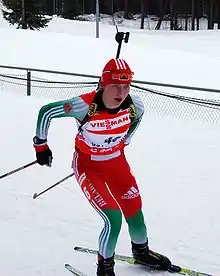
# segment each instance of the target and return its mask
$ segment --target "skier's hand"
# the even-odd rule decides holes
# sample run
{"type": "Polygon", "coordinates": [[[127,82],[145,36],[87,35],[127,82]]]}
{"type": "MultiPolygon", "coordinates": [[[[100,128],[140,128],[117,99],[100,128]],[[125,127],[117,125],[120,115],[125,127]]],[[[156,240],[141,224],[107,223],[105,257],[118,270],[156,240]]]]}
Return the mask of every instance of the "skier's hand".
{"type": "Polygon", "coordinates": [[[50,150],[48,145],[47,144],[47,140],[38,138],[36,135],[33,139],[34,143],[34,147],[36,152],[36,157],[38,164],[42,166],[45,165],[51,167],[52,163],[52,159],[53,159],[52,155],[52,151],[50,150]]]}

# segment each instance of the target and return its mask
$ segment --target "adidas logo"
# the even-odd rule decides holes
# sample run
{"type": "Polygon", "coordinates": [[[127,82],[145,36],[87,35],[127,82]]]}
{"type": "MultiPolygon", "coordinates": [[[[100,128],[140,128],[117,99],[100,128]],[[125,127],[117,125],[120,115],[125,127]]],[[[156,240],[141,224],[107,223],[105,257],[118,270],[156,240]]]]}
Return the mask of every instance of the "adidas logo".
{"type": "Polygon", "coordinates": [[[139,192],[136,188],[132,186],[128,191],[128,192],[125,193],[122,197],[122,199],[131,199],[135,198],[139,196],[139,192]]]}

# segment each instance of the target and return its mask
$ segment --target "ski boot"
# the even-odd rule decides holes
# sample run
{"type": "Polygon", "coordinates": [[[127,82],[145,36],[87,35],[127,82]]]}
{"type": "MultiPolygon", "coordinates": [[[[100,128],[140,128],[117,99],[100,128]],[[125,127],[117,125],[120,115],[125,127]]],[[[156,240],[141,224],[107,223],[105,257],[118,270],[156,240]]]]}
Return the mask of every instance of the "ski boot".
{"type": "Polygon", "coordinates": [[[166,271],[171,270],[172,266],[171,262],[167,257],[156,252],[150,250],[148,246],[148,242],[147,242],[143,244],[136,244],[132,242],[132,250],[133,256],[137,264],[146,265],[153,268],[158,270],[162,270],[166,271]]]}
{"type": "Polygon", "coordinates": [[[116,274],[114,272],[114,267],[115,263],[114,260],[114,256],[110,257],[112,258],[108,258],[104,259],[99,253],[98,255],[98,263],[97,272],[97,276],[116,276],[116,274]]]}

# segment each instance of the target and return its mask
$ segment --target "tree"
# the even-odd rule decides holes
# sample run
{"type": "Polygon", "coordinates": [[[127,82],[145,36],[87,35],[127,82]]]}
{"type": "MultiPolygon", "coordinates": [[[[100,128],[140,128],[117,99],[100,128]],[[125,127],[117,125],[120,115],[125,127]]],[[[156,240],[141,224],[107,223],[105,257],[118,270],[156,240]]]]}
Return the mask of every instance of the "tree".
{"type": "Polygon", "coordinates": [[[53,0],[45,0],[45,3],[43,9],[44,12],[49,15],[52,15],[56,13],[56,9],[55,4],[56,2],[53,0]]]}
{"type": "Polygon", "coordinates": [[[96,1],[86,0],[85,0],[85,4],[84,2],[85,8],[85,13],[88,14],[95,14],[96,8],[96,1]]]}
{"type": "Polygon", "coordinates": [[[64,11],[62,15],[64,18],[73,19],[78,15],[82,13],[82,5],[81,1],[77,0],[65,0],[64,3],[64,11]]]}
{"type": "Polygon", "coordinates": [[[101,13],[108,14],[112,15],[114,12],[114,1],[112,0],[104,1],[106,0],[99,0],[100,10],[101,11],[103,12],[101,13]]]}
{"type": "Polygon", "coordinates": [[[42,12],[44,4],[44,0],[2,0],[3,5],[7,8],[7,10],[3,9],[2,8],[3,18],[6,20],[12,25],[17,25],[17,29],[21,28],[24,29],[38,30],[41,28],[47,27],[51,19],[44,16],[42,12]]]}

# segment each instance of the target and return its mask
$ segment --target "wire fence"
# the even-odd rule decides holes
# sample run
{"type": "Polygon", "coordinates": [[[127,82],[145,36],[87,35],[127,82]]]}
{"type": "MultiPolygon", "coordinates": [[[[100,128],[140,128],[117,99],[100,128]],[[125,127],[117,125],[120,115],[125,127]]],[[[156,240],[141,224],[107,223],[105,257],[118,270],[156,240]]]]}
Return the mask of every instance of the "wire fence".
{"type": "MultiPolygon", "coordinates": [[[[132,84],[131,93],[139,96],[145,104],[145,113],[153,113],[162,116],[170,116],[187,120],[196,120],[214,123],[220,123],[220,93],[213,93],[216,99],[212,99],[197,97],[191,97],[183,95],[172,94],[164,91],[166,89],[155,90],[143,85],[140,86],[132,84]]],[[[54,81],[31,75],[31,95],[39,97],[45,97],[54,101],[67,99],[95,90],[98,85],[98,80],[93,82],[54,81]]],[[[12,91],[25,95],[27,90],[27,75],[23,74],[0,74],[0,89],[6,91],[12,91]]],[[[183,87],[179,90],[183,92],[183,87]]]]}
{"type": "Polygon", "coordinates": [[[211,123],[220,123],[220,100],[212,99],[208,99],[196,98],[167,93],[163,91],[154,90],[147,88],[132,85],[132,93],[138,95],[143,101],[145,105],[146,112],[155,114],[163,116],[169,116],[187,120],[194,120],[203,121],[211,123]]]}
{"type": "MultiPolygon", "coordinates": [[[[31,80],[31,95],[49,98],[54,100],[67,99],[78,95],[82,93],[94,90],[97,86],[99,82],[79,82],[57,81],[53,81],[37,77],[32,75],[31,80]]],[[[27,90],[27,76],[23,74],[24,75],[8,75],[0,74],[0,78],[1,88],[5,90],[12,91],[16,91],[16,93],[20,93],[24,95],[27,90]]]]}

